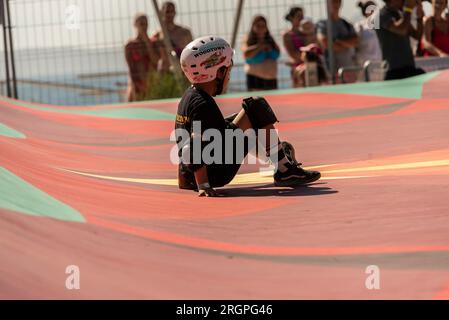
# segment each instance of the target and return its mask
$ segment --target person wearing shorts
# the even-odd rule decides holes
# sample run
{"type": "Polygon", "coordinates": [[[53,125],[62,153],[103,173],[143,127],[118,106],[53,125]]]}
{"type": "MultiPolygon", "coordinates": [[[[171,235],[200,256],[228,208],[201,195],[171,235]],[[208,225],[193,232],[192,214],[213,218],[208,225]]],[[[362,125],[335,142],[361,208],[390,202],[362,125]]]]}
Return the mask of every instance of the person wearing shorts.
{"type": "Polygon", "coordinates": [[[229,44],[223,38],[212,36],[205,36],[197,39],[188,44],[181,54],[180,62],[183,72],[192,85],[186,90],[178,106],[175,125],[175,129],[179,160],[178,177],[179,187],[183,189],[196,190],[199,196],[215,197],[221,194],[215,189],[225,186],[235,177],[243,160],[252,146],[248,143],[244,142],[243,146],[236,142],[245,134],[243,141],[248,140],[247,132],[254,132],[259,140],[264,140],[263,146],[266,155],[275,165],[274,182],[276,186],[293,187],[306,184],[318,180],[321,176],[319,172],[304,170],[296,160],[293,146],[287,142],[281,142],[276,134],[274,138],[271,133],[275,132],[275,125],[278,121],[276,115],[267,101],[261,97],[252,97],[243,100],[241,110],[231,118],[224,117],[213,97],[225,93],[229,83],[233,60],[234,51],[229,44]],[[215,140],[206,138],[211,131],[222,137],[226,137],[226,130],[235,131],[237,138],[232,141],[231,151],[227,147],[226,139],[222,139],[218,144],[221,151],[220,161],[206,162],[203,156],[205,150],[213,144],[217,144],[215,140]],[[233,152],[231,162],[222,160],[226,160],[229,152],[233,152]]]}

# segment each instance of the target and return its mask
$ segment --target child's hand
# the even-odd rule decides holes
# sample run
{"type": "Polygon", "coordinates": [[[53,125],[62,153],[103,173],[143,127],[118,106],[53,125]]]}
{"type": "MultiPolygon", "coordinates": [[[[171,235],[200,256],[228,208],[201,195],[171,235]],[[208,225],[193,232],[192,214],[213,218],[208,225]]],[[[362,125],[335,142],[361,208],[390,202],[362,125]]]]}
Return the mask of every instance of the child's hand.
{"type": "Polygon", "coordinates": [[[260,51],[267,52],[267,51],[271,51],[271,45],[268,43],[264,41],[260,42],[259,41],[259,45],[260,51]]]}
{"type": "Polygon", "coordinates": [[[201,197],[216,197],[220,196],[218,192],[214,189],[211,187],[207,187],[209,188],[199,189],[198,196],[201,197]]]}

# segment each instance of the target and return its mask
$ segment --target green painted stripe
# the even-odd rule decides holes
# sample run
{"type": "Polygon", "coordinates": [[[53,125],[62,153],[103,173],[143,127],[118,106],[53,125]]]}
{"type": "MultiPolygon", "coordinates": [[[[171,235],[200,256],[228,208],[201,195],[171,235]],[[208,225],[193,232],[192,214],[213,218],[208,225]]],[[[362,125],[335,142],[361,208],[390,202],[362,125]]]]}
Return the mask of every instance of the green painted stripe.
{"type": "Polygon", "coordinates": [[[66,221],[83,222],[87,221],[79,212],[54,198],[30,184],[6,169],[0,166],[0,208],[1,208],[35,216],[43,216],[66,221]]]}
{"type": "Polygon", "coordinates": [[[362,116],[387,115],[406,107],[415,101],[412,100],[408,100],[400,103],[381,105],[367,108],[355,109],[344,111],[329,113],[300,118],[296,121],[301,122],[312,121],[329,120],[342,119],[352,117],[362,116]]]}
{"type": "Polygon", "coordinates": [[[18,138],[22,139],[26,138],[25,134],[22,133],[5,125],[1,123],[0,124],[0,135],[3,136],[14,138],[18,138]]]}
{"type": "MultiPolygon", "coordinates": [[[[422,75],[401,80],[370,82],[363,82],[351,84],[346,84],[322,86],[309,88],[299,88],[252,92],[243,92],[223,95],[219,98],[242,98],[251,95],[270,96],[290,94],[311,93],[328,93],[379,96],[384,97],[416,99],[422,99],[423,85],[442,72],[436,71],[422,75]]],[[[131,107],[124,107],[121,103],[105,105],[104,108],[92,110],[81,110],[76,107],[57,107],[51,108],[23,101],[12,100],[4,97],[0,97],[0,101],[6,101],[13,104],[38,110],[61,113],[96,116],[110,118],[150,120],[174,120],[173,114],[157,110],[141,107],[149,107],[163,103],[178,103],[181,98],[164,99],[131,103],[131,107]]]]}
{"type": "Polygon", "coordinates": [[[11,104],[36,110],[67,114],[71,114],[101,117],[119,119],[142,120],[168,120],[172,121],[175,119],[175,115],[170,113],[148,108],[140,108],[144,105],[148,105],[148,103],[143,104],[139,103],[130,107],[124,107],[120,104],[114,105],[105,105],[104,108],[92,109],[79,109],[76,107],[47,107],[33,104],[28,102],[0,97],[0,100],[6,101],[11,104]]]}
{"type": "Polygon", "coordinates": [[[363,82],[351,84],[346,84],[322,86],[317,87],[288,89],[283,90],[267,91],[245,93],[227,94],[222,97],[244,97],[250,95],[270,96],[279,95],[305,93],[329,93],[344,94],[363,95],[387,97],[399,98],[418,99],[422,98],[423,86],[426,82],[432,79],[442,72],[436,71],[434,72],[430,72],[422,75],[401,80],[397,80],[374,82],[363,82]]]}

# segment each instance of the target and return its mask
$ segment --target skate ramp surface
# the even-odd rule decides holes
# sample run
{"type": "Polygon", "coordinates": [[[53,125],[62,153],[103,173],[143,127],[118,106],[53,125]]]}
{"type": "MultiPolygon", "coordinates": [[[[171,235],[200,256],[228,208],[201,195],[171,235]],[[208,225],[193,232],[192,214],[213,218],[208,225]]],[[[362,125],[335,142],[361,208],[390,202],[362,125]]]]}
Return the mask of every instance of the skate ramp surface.
{"type": "MultiPolygon", "coordinates": [[[[257,166],[245,164],[232,184],[221,190],[224,198],[198,198],[194,192],[177,190],[177,166],[171,163],[169,155],[174,143],[168,139],[174,127],[177,100],[103,106],[69,107],[42,105],[0,98],[0,298],[129,299],[448,299],[449,292],[449,72],[439,72],[405,80],[264,93],[278,116],[280,137],[295,144],[298,159],[307,167],[320,169],[323,179],[307,187],[292,189],[274,187],[270,176],[260,174],[257,166]],[[66,268],[72,265],[80,267],[80,290],[68,290],[66,268]],[[373,265],[380,269],[380,290],[368,290],[366,268],[373,265]]],[[[228,95],[218,100],[223,113],[228,114],[240,110],[242,95],[228,95]]]]}

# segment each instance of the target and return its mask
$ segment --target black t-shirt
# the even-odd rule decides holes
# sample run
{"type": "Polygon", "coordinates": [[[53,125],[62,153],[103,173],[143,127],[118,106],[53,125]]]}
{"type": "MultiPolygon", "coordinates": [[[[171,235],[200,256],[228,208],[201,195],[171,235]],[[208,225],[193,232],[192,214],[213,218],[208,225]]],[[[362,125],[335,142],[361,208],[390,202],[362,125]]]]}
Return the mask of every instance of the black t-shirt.
{"type": "MultiPolygon", "coordinates": [[[[175,129],[184,129],[190,137],[193,131],[193,122],[198,120],[201,124],[201,134],[203,134],[206,129],[216,129],[224,136],[226,126],[226,122],[218,106],[213,98],[205,92],[192,86],[185,92],[178,106],[178,109],[176,117],[175,129]]],[[[181,148],[187,143],[191,143],[191,141],[186,141],[183,143],[179,143],[186,139],[177,131],[176,135],[179,151],[179,156],[181,156],[181,148]]],[[[208,143],[203,141],[202,146],[202,150],[208,143]]],[[[194,171],[202,165],[194,165],[194,171]]]]}
{"type": "Polygon", "coordinates": [[[415,67],[414,56],[411,47],[409,35],[400,35],[390,31],[388,29],[394,22],[402,18],[400,11],[396,11],[385,6],[379,11],[378,16],[380,27],[376,29],[384,58],[389,64],[390,70],[399,69],[406,67],[415,67]]]}

